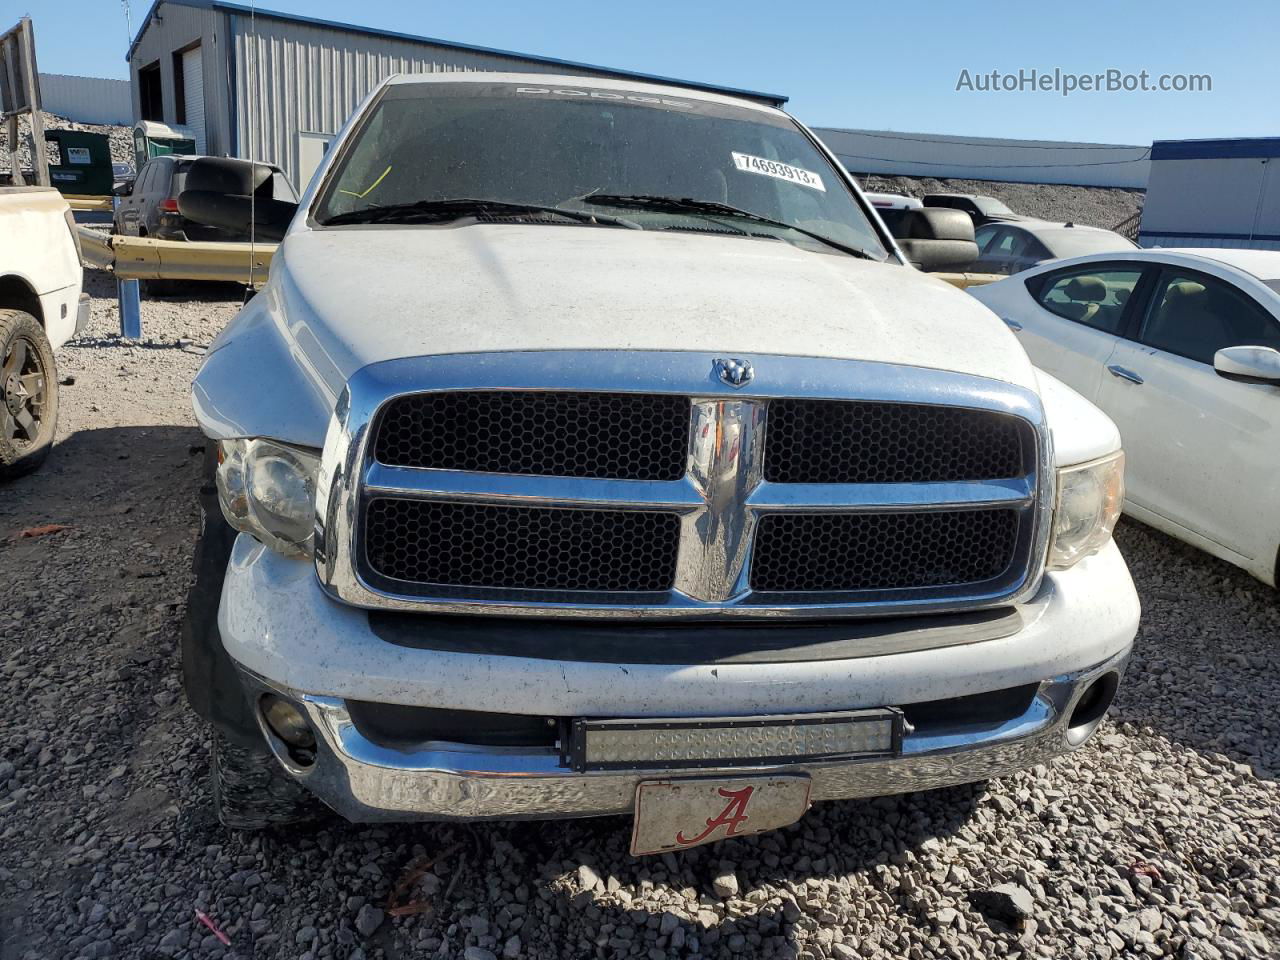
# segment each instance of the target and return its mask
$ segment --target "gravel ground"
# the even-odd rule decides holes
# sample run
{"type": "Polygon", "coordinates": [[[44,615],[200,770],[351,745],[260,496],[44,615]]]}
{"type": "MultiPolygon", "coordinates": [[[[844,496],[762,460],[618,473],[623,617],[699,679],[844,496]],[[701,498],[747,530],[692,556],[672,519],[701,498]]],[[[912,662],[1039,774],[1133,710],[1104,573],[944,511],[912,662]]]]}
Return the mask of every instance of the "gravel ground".
{"type": "MultiPolygon", "coordinates": [[[[135,154],[131,136],[131,128],[127,126],[90,124],[72,121],[54,114],[41,111],[45,130],[69,130],[100,133],[108,136],[112,162],[134,163],[135,154]]],[[[26,115],[19,117],[19,161],[21,169],[29,171],[32,167],[30,121],[26,115]]],[[[7,126],[0,124],[0,174],[8,175],[11,171],[7,142],[7,126]]]]}
{"type": "Polygon", "coordinates": [[[365,827],[337,823],[267,835],[230,835],[213,822],[207,801],[208,742],[180,692],[178,638],[197,516],[193,498],[200,437],[192,424],[185,387],[200,362],[179,341],[207,341],[235,312],[239,299],[144,302],[144,343],[119,340],[109,286],[96,279],[92,335],[62,349],[62,441],[42,471],[0,491],[0,701],[9,704],[0,734],[0,959],[97,957],[382,958],[435,957],[893,957],[1262,957],[1280,953],[1280,678],[1277,595],[1243,574],[1133,523],[1118,533],[1142,594],[1146,613],[1135,656],[1111,719],[1085,750],[988,786],[818,806],[791,830],[654,859],[630,859],[625,819],[533,824],[365,827]],[[384,911],[396,882],[423,857],[441,857],[403,896],[428,907],[416,916],[393,918],[384,911]],[[17,538],[21,529],[52,522],[69,529],[37,538],[17,538]],[[230,939],[228,948],[195,917],[199,909],[230,939]]]}
{"type": "Polygon", "coordinates": [[[930,193],[963,193],[993,196],[1003,201],[1016,213],[1056,222],[1070,222],[1109,229],[1141,210],[1146,191],[1131,189],[951,179],[920,178],[868,175],[859,181],[868,191],[898,193],[918,198],[930,193]]]}

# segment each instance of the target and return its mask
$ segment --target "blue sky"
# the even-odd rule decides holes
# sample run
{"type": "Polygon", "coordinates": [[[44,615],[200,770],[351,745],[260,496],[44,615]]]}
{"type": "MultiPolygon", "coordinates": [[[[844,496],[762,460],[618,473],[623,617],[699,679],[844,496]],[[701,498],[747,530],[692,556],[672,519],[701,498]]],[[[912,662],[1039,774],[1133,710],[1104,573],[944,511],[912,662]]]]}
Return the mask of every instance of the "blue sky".
{"type": "MultiPolygon", "coordinates": [[[[1280,134],[1280,5],[1273,0],[1166,0],[1159,2],[1084,1],[1003,5],[916,0],[910,3],[749,0],[623,4],[561,0],[532,3],[439,0],[265,0],[263,8],[634,70],[788,94],[792,112],[809,124],[923,132],[1147,144],[1153,139],[1280,134]],[[1012,72],[1034,68],[1082,74],[1105,71],[1210,74],[1211,93],[1004,93],[956,92],[960,73],[1012,72]]],[[[47,72],[126,78],[126,23],[120,0],[0,0],[0,26],[27,12],[35,19],[40,69],[47,72]]],[[[135,31],[151,0],[130,0],[135,31]]]]}

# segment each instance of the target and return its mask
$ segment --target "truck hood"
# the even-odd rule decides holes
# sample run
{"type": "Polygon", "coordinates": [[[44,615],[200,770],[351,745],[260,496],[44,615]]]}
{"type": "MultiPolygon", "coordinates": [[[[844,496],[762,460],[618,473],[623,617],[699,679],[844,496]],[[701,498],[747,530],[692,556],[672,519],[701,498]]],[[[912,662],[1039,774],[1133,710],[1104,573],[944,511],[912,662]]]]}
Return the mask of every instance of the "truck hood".
{"type": "MultiPolygon", "coordinates": [[[[277,325],[285,330],[326,393],[336,396],[352,373],[370,363],[407,356],[473,352],[571,349],[700,351],[716,355],[780,354],[866,360],[944,369],[998,379],[1035,390],[1034,371],[1017,341],[985,306],[942,281],[906,267],[804,249],[776,240],[563,225],[470,223],[465,225],[294,230],[276,254],[265,299],[277,325]]],[[[235,322],[221,340],[235,339],[235,322]]]]}

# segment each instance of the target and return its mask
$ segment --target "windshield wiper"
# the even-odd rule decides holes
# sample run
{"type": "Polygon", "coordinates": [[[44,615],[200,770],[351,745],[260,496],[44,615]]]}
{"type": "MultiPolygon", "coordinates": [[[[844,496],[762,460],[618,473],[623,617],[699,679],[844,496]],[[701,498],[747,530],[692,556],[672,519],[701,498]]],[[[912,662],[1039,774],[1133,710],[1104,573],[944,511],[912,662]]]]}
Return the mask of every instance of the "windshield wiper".
{"type": "Polygon", "coordinates": [[[879,258],[865,250],[842,243],[816,232],[721,202],[691,198],[680,198],[658,195],[593,194],[579,199],[584,203],[645,209],[731,217],[749,220],[794,231],[855,257],[880,262],[879,258]]]}
{"type": "Polygon", "coordinates": [[[335,215],[320,221],[321,225],[433,222],[444,222],[472,215],[492,214],[496,215],[549,214],[560,216],[575,222],[641,229],[640,225],[622,218],[598,215],[585,211],[566,209],[554,206],[474,198],[446,198],[385,205],[376,205],[335,215]]]}

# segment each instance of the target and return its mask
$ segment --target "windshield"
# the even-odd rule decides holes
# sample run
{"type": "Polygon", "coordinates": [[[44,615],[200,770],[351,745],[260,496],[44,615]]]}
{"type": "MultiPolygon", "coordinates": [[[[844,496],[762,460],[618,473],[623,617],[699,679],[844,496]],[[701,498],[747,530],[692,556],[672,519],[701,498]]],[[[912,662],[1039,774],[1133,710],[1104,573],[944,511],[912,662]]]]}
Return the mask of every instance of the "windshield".
{"type": "MultiPolygon", "coordinates": [[[[452,82],[397,84],[387,88],[337,160],[313,213],[317,223],[393,222],[386,209],[412,206],[419,216],[431,202],[466,199],[564,209],[654,230],[685,229],[779,239],[817,250],[836,252],[823,238],[882,260],[888,253],[837,170],[789,118],[747,108],[670,95],[586,87],[552,88],[510,83],[452,82]],[[700,201],[683,207],[661,203],[663,198],[700,201]]],[[[543,209],[537,221],[593,224],[591,217],[559,218],[543,209]]],[[[466,214],[456,204],[448,208],[455,219],[466,214]]]]}
{"type": "Polygon", "coordinates": [[[992,197],[984,196],[976,196],[973,198],[976,207],[982,214],[991,216],[1006,215],[1013,214],[1013,211],[1004,203],[992,197]]]}

